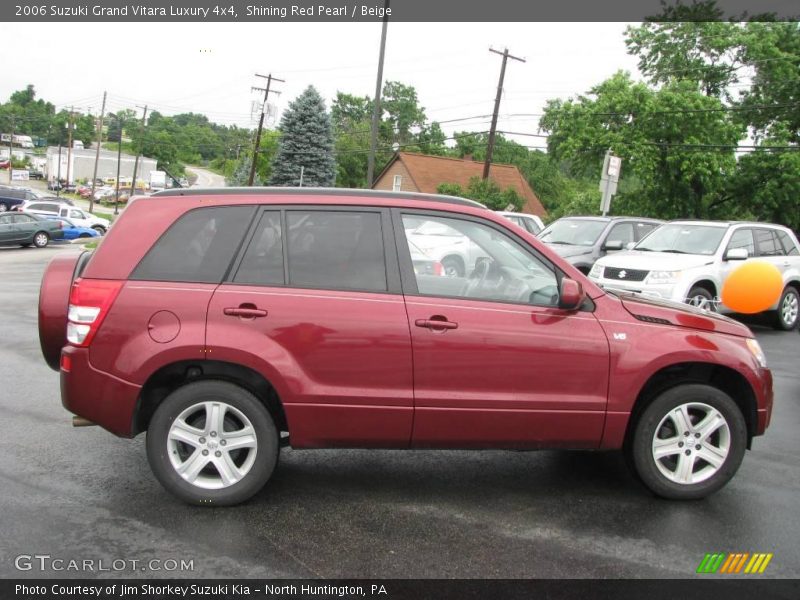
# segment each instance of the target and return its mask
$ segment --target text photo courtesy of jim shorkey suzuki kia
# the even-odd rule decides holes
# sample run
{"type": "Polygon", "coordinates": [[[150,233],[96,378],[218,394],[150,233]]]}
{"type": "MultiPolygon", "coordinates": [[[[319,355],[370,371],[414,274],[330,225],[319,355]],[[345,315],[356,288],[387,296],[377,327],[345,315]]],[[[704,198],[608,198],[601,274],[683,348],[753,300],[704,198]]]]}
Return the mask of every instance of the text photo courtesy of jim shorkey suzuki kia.
{"type": "Polygon", "coordinates": [[[0,515],[0,598],[319,598],[620,597],[638,595],[793,597],[800,559],[798,352],[800,341],[800,149],[800,30],[796,20],[765,5],[731,9],[725,0],[599,5],[567,0],[556,5],[462,2],[288,3],[51,0],[0,6],[0,306],[4,309],[0,350],[0,515]]]}

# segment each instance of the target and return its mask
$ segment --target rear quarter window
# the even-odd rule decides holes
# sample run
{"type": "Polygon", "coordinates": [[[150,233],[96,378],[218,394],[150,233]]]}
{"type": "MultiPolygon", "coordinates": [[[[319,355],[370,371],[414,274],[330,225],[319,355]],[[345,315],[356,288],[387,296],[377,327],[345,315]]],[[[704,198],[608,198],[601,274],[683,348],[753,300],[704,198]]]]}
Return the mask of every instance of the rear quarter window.
{"type": "Polygon", "coordinates": [[[240,245],[256,210],[255,206],[233,206],[195,209],[183,215],[168,229],[148,252],[131,274],[130,279],[141,280],[207,283],[220,283],[240,245]]]}

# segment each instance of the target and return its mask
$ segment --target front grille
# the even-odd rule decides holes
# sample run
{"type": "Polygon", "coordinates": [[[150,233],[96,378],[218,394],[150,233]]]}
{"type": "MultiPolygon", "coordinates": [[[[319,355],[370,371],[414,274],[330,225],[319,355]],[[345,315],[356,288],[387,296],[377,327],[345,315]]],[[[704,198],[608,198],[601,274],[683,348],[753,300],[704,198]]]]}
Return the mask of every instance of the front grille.
{"type": "Polygon", "coordinates": [[[623,281],[632,281],[639,282],[644,280],[650,272],[646,270],[625,269],[609,267],[605,267],[604,272],[604,278],[607,279],[623,281]]]}

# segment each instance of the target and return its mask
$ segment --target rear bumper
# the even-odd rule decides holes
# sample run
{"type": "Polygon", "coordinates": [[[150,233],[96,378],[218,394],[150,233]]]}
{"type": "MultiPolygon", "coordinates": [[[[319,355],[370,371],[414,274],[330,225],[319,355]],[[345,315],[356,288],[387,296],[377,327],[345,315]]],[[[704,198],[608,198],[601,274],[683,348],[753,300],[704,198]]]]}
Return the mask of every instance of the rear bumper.
{"type": "Polygon", "coordinates": [[[99,425],[114,434],[123,437],[132,437],[132,425],[141,387],[130,383],[93,368],[88,360],[88,349],[65,346],[62,351],[62,362],[60,372],[60,377],[62,404],[66,409],[99,425]],[[69,370],[65,369],[67,361],[69,370]]]}

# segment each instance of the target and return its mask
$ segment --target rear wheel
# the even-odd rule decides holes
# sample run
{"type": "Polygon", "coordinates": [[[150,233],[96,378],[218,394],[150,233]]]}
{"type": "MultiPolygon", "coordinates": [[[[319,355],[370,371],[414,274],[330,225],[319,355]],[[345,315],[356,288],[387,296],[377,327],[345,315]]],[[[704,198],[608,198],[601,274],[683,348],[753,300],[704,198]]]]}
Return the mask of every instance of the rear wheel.
{"type": "Polygon", "coordinates": [[[738,469],[743,458],[747,441],[746,424],[738,406],[728,395],[716,388],[702,384],[684,384],[671,389],[658,396],[644,411],[637,423],[630,449],[632,462],[637,473],[645,485],[658,496],[673,499],[700,499],[718,490],[731,479],[738,469]]]}
{"type": "Polygon", "coordinates": [[[47,246],[50,240],[49,235],[45,232],[40,231],[35,234],[33,238],[33,245],[38,248],[43,248],[47,246]]]}
{"type": "Polygon", "coordinates": [[[691,289],[686,300],[687,304],[712,311],[715,310],[714,298],[711,292],[705,288],[697,286],[691,289]]]}
{"type": "Polygon", "coordinates": [[[147,434],[147,455],[152,470],[159,481],[167,490],[186,502],[199,505],[234,505],[245,501],[258,492],[269,479],[275,467],[279,453],[278,436],[275,426],[268,412],[255,396],[243,389],[230,383],[218,381],[199,381],[177,389],[160,404],[150,423],[147,434]]]}
{"type": "Polygon", "coordinates": [[[795,287],[788,286],[783,292],[779,301],[775,317],[775,328],[787,331],[794,329],[798,324],[800,313],[800,294],[795,287]]]}

